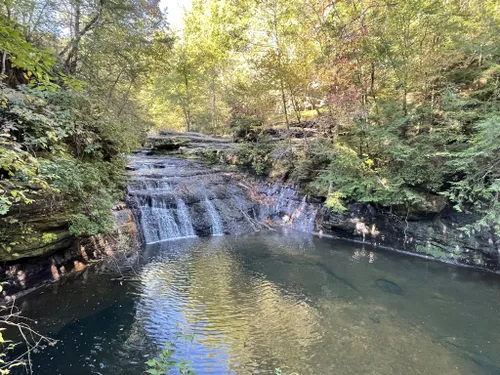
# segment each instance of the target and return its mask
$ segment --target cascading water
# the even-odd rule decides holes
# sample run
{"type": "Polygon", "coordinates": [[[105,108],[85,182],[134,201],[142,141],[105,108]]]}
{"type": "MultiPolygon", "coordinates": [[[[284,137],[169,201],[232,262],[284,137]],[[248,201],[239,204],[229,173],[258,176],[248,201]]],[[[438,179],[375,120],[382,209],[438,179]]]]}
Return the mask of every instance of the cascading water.
{"type": "Polygon", "coordinates": [[[133,209],[145,242],[150,243],[189,237],[244,233],[259,230],[265,227],[264,223],[274,223],[291,227],[300,231],[313,232],[317,206],[307,203],[305,196],[302,200],[294,187],[276,185],[270,188],[255,184],[248,186],[238,180],[243,176],[190,160],[164,157],[138,155],[131,158],[129,166],[131,178],[128,189],[128,202],[133,209]]]}
{"type": "Polygon", "coordinates": [[[212,202],[207,197],[204,202],[205,205],[210,216],[211,222],[211,234],[215,236],[223,235],[223,228],[220,217],[219,216],[212,202]]]}
{"type": "Polygon", "coordinates": [[[176,201],[177,201],[177,210],[182,232],[183,233],[188,237],[195,237],[195,233],[192,224],[191,218],[188,210],[186,205],[183,200],[178,198],[176,201]]]}
{"type": "Polygon", "coordinates": [[[259,221],[252,213],[258,212],[257,203],[248,198],[247,191],[236,184],[228,174],[192,160],[139,155],[131,158],[129,166],[131,179],[128,189],[128,201],[133,210],[146,243],[150,243],[194,236],[217,236],[226,233],[237,234],[261,229],[254,223],[259,221]]]}
{"type": "Polygon", "coordinates": [[[143,196],[138,199],[140,209],[141,225],[142,232],[146,243],[153,243],[169,239],[175,239],[191,237],[196,237],[191,222],[191,218],[184,202],[178,198],[174,200],[168,196],[162,195],[160,196],[143,196]]]}

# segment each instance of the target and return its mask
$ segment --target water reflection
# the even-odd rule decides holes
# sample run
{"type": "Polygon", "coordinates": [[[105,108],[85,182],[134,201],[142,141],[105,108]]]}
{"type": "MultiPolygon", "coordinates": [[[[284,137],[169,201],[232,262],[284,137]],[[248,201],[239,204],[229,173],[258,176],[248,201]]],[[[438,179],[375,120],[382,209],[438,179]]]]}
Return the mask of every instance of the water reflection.
{"type": "Polygon", "coordinates": [[[376,261],[377,257],[376,253],[373,251],[366,251],[364,246],[363,244],[363,248],[360,250],[354,250],[352,257],[353,261],[360,261],[364,258],[368,258],[368,262],[370,263],[374,263],[376,261]]]}
{"type": "Polygon", "coordinates": [[[190,350],[196,357],[195,370],[200,371],[209,368],[223,373],[234,366],[247,369],[261,368],[263,359],[269,363],[268,369],[273,369],[272,362],[279,364],[279,359],[289,355],[290,365],[297,365],[306,350],[321,338],[318,322],[319,317],[304,296],[286,292],[259,272],[249,272],[234,253],[228,250],[227,241],[222,239],[215,241],[202,241],[180,262],[157,261],[147,265],[141,280],[141,295],[138,305],[138,320],[145,322],[145,331],[159,344],[173,340],[172,334],[176,332],[193,333],[196,339],[190,350]]]}
{"type": "Polygon", "coordinates": [[[500,295],[497,277],[376,250],[366,247],[289,232],[235,237],[220,237],[156,244],[145,249],[146,262],[137,281],[121,286],[106,279],[89,276],[85,285],[77,283],[61,286],[57,293],[46,293],[27,301],[29,313],[41,322],[41,326],[61,340],[61,345],[37,356],[38,374],[140,374],[144,369],[143,363],[167,342],[176,343],[176,357],[192,359],[196,374],[234,374],[273,373],[275,367],[303,374],[500,374],[500,360],[497,354],[500,349],[500,295]],[[57,301],[67,301],[64,311],[54,307],[57,301]],[[183,342],[182,336],[194,334],[193,342],[183,342]]]}

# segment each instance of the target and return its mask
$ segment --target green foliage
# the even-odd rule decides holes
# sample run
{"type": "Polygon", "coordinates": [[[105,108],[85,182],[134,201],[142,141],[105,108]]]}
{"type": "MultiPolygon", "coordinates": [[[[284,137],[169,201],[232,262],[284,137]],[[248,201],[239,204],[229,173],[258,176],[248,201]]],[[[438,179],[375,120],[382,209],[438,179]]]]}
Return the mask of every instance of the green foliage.
{"type": "Polygon", "coordinates": [[[333,193],[329,193],[325,202],[325,205],[331,209],[332,211],[342,213],[340,212],[344,212],[348,209],[343,205],[342,199],[345,198],[344,194],[340,192],[331,192],[333,193]]]}
{"type": "Polygon", "coordinates": [[[332,149],[332,144],[329,140],[315,139],[310,141],[306,148],[302,153],[298,153],[298,159],[294,166],[291,176],[294,180],[303,183],[307,183],[316,180],[321,173],[327,168],[334,156],[332,149]]]}
{"type": "Polygon", "coordinates": [[[69,157],[56,157],[43,162],[40,168],[41,175],[50,181],[51,186],[54,191],[62,195],[71,202],[75,212],[71,217],[70,233],[77,235],[92,235],[100,233],[106,233],[114,229],[114,220],[111,213],[113,205],[122,197],[124,185],[124,176],[123,172],[124,160],[119,157],[109,162],[99,161],[85,162],[69,157]]]}
{"type": "Polygon", "coordinates": [[[127,141],[114,136],[113,123],[102,117],[102,111],[98,112],[82,94],[68,89],[63,92],[42,91],[23,86],[16,89],[4,88],[3,105],[0,113],[3,119],[2,132],[2,147],[0,151],[0,167],[3,173],[0,185],[3,192],[0,209],[3,214],[8,213],[9,207],[16,203],[29,203],[41,194],[59,194],[72,203],[75,213],[71,220],[71,232],[75,234],[93,234],[107,232],[114,228],[110,209],[121,196],[124,178],[122,173],[125,160],[117,153],[127,150],[127,146],[120,143],[127,141]]]}
{"type": "Polygon", "coordinates": [[[259,137],[255,142],[241,143],[237,151],[238,164],[258,176],[262,176],[267,174],[272,164],[271,152],[273,149],[273,145],[271,141],[268,137],[264,136],[265,137],[259,137]]]}
{"type": "Polygon", "coordinates": [[[228,124],[229,128],[233,130],[234,138],[246,141],[255,141],[259,132],[262,128],[263,123],[261,119],[256,116],[244,115],[236,114],[230,117],[228,124]]]}
{"type": "MultiPolygon", "coordinates": [[[[116,172],[123,163],[121,156],[137,147],[152,124],[224,134],[232,132],[241,142],[235,163],[257,175],[271,175],[281,167],[280,174],[302,184],[308,193],[325,197],[330,206],[341,211],[345,202],[356,201],[403,208],[405,212],[430,207],[434,198],[444,196],[459,210],[475,214],[479,220],[468,231],[488,227],[499,233],[500,223],[499,189],[500,53],[500,20],[496,0],[473,2],[421,0],[394,3],[355,1],[335,2],[335,8],[319,0],[214,1],[195,0],[186,15],[182,33],[175,34],[166,29],[157,2],[120,1],[116,2],[46,2],[30,1],[4,3],[7,16],[0,17],[0,56],[6,59],[0,65],[6,76],[1,86],[0,181],[0,214],[7,215],[14,205],[27,204],[45,194],[61,194],[75,206],[71,229],[75,233],[101,233],[111,228],[107,210],[120,195],[122,177],[116,172]],[[292,140],[291,124],[310,130],[316,139],[292,140]],[[300,122],[322,112],[333,119],[327,129],[313,122],[306,124],[300,122]],[[279,130],[284,142],[273,143],[262,131],[268,125],[279,130]],[[79,21],[74,23],[73,14],[82,13],[79,21]]],[[[205,156],[213,162],[218,160],[216,153],[205,156]]]]}
{"type": "Polygon", "coordinates": [[[21,202],[27,204],[31,203],[30,192],[30,187],[46,189],[48,186],[46,182],[38,176],[38,161],[32,155],[25,151],[18,148],[17,144],[8,140],[9,136],[4,133],[3,137],[0,141],[0,215],[6,214],[12,205],[21,202]]]}
{"type": "Polygon", "coordinates": [[[42,242],[45,244],[51,243],[57,239],[57,235],[53,233],[43,233],[42,238],[42,242]]]}
{"type": "Polygon", "coordinates": [[[350,200],[361,202],[371,202],[385,205],[405,203],[410,197],[408,192],[402,188],[402,181],[396,178],[392,179],[388,179],[384,172],[373,167],[371,159],[360,158],[355,151],[346,145],[342,144],[336,144],[333,149],[333,155],[330,163],[325,171],[321,175],[319,179],[316,183],[323,191],[332,190],[338,195],[350,200]]]}
{"type": "Polygon", "coordinates": [[[56,60],[51,51],[37,48],[27,41],[20,27],[13,21],[0,14],[0,49],[10,61],[12,67],[19,69],[25,73],[23,75],[26,82],[29,81],[31,86],[37,86],[41,88],[55,90],[58,86],[53,81],[51,69],[56,60]]]}
{"type": "Polygon", "coordinates": [[[158,80],[158,89],[166,88],[171,102],[186,124],[193,121],[197,128],[209,132],[225,132],[218,124],[227,123],[239,139],[247,140],[239,152],[240,163],[257,175],[267,174],[280,163],[278,146],[270,147],[257,129],[262,125],[303,120],[303,113],[329,113],[336,122],[327,129],[314,128],[319,138],[302,146],[291,141],[293,158],[290,177],[303,185],[308,192],[327,197],[330,191],[347,201],[367,202],[413,210],[439,211],[443,206],[430,208],[438,196],[446,196],[459,210],[476,214],[480,219],[471,229],[489,227],[499,232],[498,167],[498,142],[500,26],[498,7],[494,0],[479,2],[445,2],[434,0],[374,4],[364,1],[336,2],[335,7],[326,7],[322,1],[194,1],[185,19],[185,33],[175,43],[176,54],[169,68],[173,75],[158,80]]]}
{"type": "Polygon", "coordinates": [[[170,343],[166,343],[164,348],[158,356],[158,357],[151,359],[146,362],[148,368],[145,372],[152,375],[164,375],[168,373],[173,369],[177,369],[181,375],[193,375],[195,374],[191,366],[191,362],[183,358],[179,360],[174,359],[173,356],[175,352],[175,346],[170,343]]]}
{"type": "MultiPolygon", "coordinates": [[[[149,123],[147,114],[136,99],[135,90],[144,80],[155,52],[145,41],[145,36],[162,26],[163,16],[156,5],[145,6],[127,1],[115,3],[106,2],[83,5],[79,2],[46,2],[42,6],[35,0],[24,2],[7,2],[1,6],[9,16],[0,16],[0,71],[6,75],[0,78],[0,212],[4,228],[24,225],[15,218],[13,207],[29,204],[36,200],[52,196],[63,201],[65,209],[72,208],[68,224],[71,233],[77,235],[89,235],[109,232],[114,226],[111,210],[116,201],[121,199],[124,186],[124,154],[139,147],[149,123]],[[56,38],[77,27],[81,33],[70,41],[56,38]],[[80,26],[71,21],[67,24],[69,12],[74,15],[78,8],[80,26]],[[64,50],[59,54],[54,53],[55,47],[64,50]]],[[[19,241],[34,242],[35,233],[24,233],[13,242],[6,238],[2,245],[8,251],[13,247],[22,245],[19,241]]],[[[56,239],[52,233],[41,233],[38,240],[42,244],[49,244],[56,239]]]]}
{"type": "Polygon", "coordinates": [[[491,228],[500,234],[500,145],[498,141],[500,134],[500,114],[493,114],[480,121],[475,126],[476,133],[470,140],[470,146],[452,157],[448,163],[451,168],[461,174],[462,178],[452,182],[452,188],[444,193],[456,204],[455,208],[460,211],[471,211],[475,214],[480,215],[480,219],[474,224],[465,228],[467,232],[484,227],[491,228]]]}
{"type": "Polygon", "coordinates": [[[76,235],[95,235],[101,233],[107,233],[115,228],[115,223],[111,214],[111,210],[113,206],[113,201],[106,198],[101,198],[93,199],[84,206],[85,212],[72,215],[71,218],[70,233],[76,235]]]}

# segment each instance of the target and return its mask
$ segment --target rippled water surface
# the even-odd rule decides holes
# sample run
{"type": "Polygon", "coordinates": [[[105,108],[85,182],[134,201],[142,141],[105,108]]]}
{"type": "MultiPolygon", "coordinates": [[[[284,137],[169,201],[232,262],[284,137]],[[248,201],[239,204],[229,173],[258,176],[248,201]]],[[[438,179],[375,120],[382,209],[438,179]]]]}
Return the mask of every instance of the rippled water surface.
{"type": "Polygon", "coordinates": [[[85,274],[78,278],[33,294],[23,303],[24,313],[38,321],[38,329],[60,341],[56,346],[34,356],[34,374],[102,374],[139,375],[145,370],[144,362],[158,353],[166,342],[175,343],[175,357],[191,360],[196,374],[271,374],[278,366],[284,373],[311,374],[500,374],[500,286],[498,277],[330,239],[322,239],[299,233],[285,232],[233,237],[218,237],[166,242],[153,245],[145,250],[145,264],[134,281],[122,282],[104,276],[85,274]]]}

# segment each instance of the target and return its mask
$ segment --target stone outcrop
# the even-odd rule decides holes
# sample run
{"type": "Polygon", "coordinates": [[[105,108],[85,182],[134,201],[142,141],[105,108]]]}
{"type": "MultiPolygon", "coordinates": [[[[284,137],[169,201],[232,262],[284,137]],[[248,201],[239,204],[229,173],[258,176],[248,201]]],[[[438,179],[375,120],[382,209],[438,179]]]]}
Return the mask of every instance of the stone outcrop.
{"type": "Polygon", "coordinates": [[[474,218],[446,209],[431,216],[406,219],[371,205],[355,204],[349,206],[348,211],[343,213],[337,213],[326,207],[322,208],[318,214],[316,223],[318,232],[342,238],[346,238],[413,253],[417,255],[427,256],[442,261],[496,271],[500,271],[500,239],[492,233],[485,231],[477,232],[471,235],[466,234],[460,229],[474,220],[474,218]]]}
{"type": "Polygon", "coordinates": [[[3,223],[0,232],[2,236],[2,246],[0,246],[0,260],[5,261],[13,261],[24,258],[35,257],[46,255],[65,249],[73,245],[75,240],[70,234],[68,230],[68,223],[71,212],[67,202],[54,195],[37,198],[32,204],[19,204],[11,208],[7,217],[3,217],[3,223]]]}
{"type": "Polygon", "coordinates": [[[131,158],[130,165],[130,177],[128,189],[128,204],[133,210],[142,234],[143,241],[149,243],[186,237],[244,233],[262,229],[271,224],[285,220],[287,224],[299,229],[312,231],[316,209],[300,199],[296,189],[280,185],[269,185],[251,179],[247,176],[227,166],[210,166],[199,161],[173,157],[138,155],[131,158]]]}
{"type": "MultiPolygon", "coordinates": [[[[446,200],[442,196],[429,197],[425,206],[412,208],[409,213],[395,207],[393,211],[367,204],[351,204],[347,212],[338,213],[323,205],[321,199],[300,198],[299,189],[279,183],[256,181],[245,181],[252,191],[256,192],[253,198],[245,197],[245,200],[254,202],[250,212],[260,212],[252,217],[254,220],[271,224],[289,225],[301,230],[312,231],[345,239],[359,241],[394,249],[451,263],[464,265],[494,271],[500,271],[500,239],[486,230],[468,235],[460,229],[474,221],[473,217],[459,213],[446,207],[446,200]],[[306,216],[311,218],[311,212],[315,212],[314,225],[300,223],[300,212],[307,212],[306,216]],[[262,203],[267,199],[273,202],[269,211],[262,203]],[[290,195],[287,199],[283,198],[286,194],[290,195]]],[[[226,199],[220,187],[235,182],[237,174],[234,173],[216,186],[212,186],[208,188],[215,193],[216,201],[226,199]]],[[[226,149],[218,149],[219,142],[206,142],[203,157],[208,152],[223,153],[222,162],[227,155],[227,147],[234,147],[225,139],[226,149]]],[[[185,148],[195,147],[201,137],[197,134],[190,134],[186,139],[185,148]],[[193,146],[189,146],[189,137],[194,137],[193,146]]],[[[198,225],[197,220],[203,217],[203,207],[194,212],[196,233],[203,233],[202,225],[198,225]]],[[[297,139],[310,135],[308,123],[294,133],[297,139]]],[[[277,140],[282,136],[282,129],[268,128],[269,135],[277,140]]],[[[235,220],[231,213],[222,211],[220,216],[228,217],[227,227],[235,220]]],[[[324,122],[321,129],[326,130],[332,125],[328,118],[317,120],[324,122]]],[[[164,136],[179,136],[174,132],[163,132],[164,136]]],[[[210,170],[216,174],[217,169],[223,167],[218,166],[210,170]]],[[[154,149],[154,153],[158,153],[160,149],[154,149]]]]}
{"type": "Polygon", "coordinates": [[[172,131],[161,131],[159,136],[151,136],[146,139],[146,147],[150,147],[154,151],[167,152],[180,154],[188,156],[201,156],[206,152],[210,152],[222,150],[228,150],[233,149],[235,145],[232,139],[227,137],[223,137],[207,136],[200,133],[195,133],[191,132],[183,133],[172,131]]]}
{"type": "Polygon", "coordinates": [[[71,241],[54,246],[53,250],[47,253],[48,248],[42,248],[31,257],[5,262],[0,266],[0,280],[5,281],[2,292],[2,298],[7,299],[26,293],[35,288],[46,283],[54,282],[84,271],[92,264],[105,260],[109,260],[109,266],[114,267],[118,264],[126,269],[132,250],[137,248],[137,243],[135,222],[132,213],[123,203],[114,207],[113,214],[117,223],[115,232],[108,235],[100,235],[78,239],[71,237],[71,241]]]}

